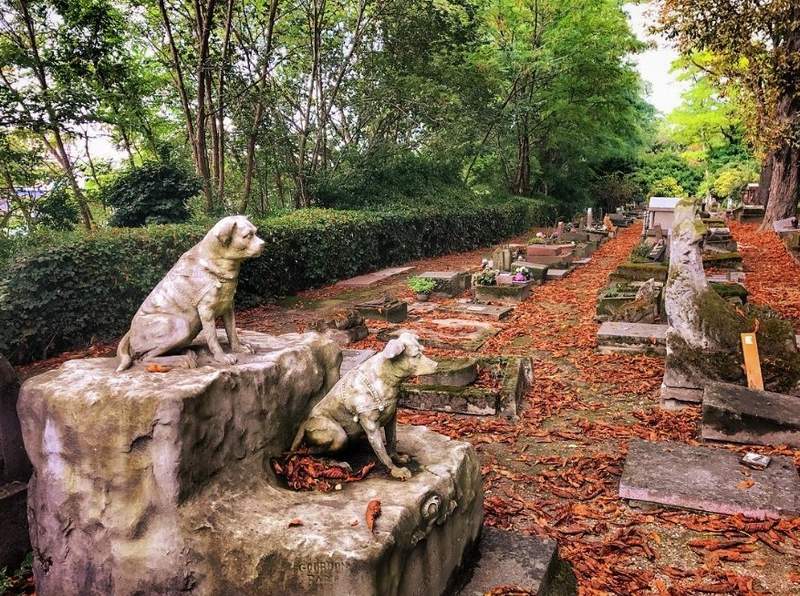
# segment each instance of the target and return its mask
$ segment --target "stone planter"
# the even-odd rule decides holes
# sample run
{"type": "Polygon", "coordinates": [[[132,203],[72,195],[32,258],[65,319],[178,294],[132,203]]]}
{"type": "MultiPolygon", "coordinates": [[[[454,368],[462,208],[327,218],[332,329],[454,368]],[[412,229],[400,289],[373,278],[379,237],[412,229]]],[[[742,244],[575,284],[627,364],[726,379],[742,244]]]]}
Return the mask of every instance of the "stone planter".
{"type": "Polygon", "coordinates": [[[492,286],[477,285],[475,288],[475,301],[485,303],[493,302],[511,304],[516,304],[525,300],[530,296],[533,284],[532,280],[528,282],[503,286],[498,285],[492,286]]]}
{"type": "Polygon", "coordinates": [[[668,266],[660,263],[639,263],[627,262],[619,266],[610,276],[610,281],[646,281],[652,278],[660,282],[666,282],[668,273],[668,266]]]}

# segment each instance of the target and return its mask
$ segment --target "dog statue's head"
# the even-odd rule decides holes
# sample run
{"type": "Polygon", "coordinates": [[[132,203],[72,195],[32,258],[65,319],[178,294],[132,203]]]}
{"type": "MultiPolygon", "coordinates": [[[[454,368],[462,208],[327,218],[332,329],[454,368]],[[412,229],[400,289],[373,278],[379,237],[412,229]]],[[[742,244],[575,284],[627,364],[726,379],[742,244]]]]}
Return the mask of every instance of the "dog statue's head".
{"type": "Polygon", "coordinates": [[[423,355],[423,350],[416,336],[405,331],[398,338],[390,340],[386,345],[382,353],[391,364],[393,373],[403,378],[407,377],[435,373],[439,363],[423,355]]]}
{"type": "Polygon", "coordinates": [[[257,229],[244,215],[226,217],[217,222],[205,237],[213,243],[215,256],[233,260],[241,260],[260,256],[264,249],[265,242],[256,235],[257,229]]]}

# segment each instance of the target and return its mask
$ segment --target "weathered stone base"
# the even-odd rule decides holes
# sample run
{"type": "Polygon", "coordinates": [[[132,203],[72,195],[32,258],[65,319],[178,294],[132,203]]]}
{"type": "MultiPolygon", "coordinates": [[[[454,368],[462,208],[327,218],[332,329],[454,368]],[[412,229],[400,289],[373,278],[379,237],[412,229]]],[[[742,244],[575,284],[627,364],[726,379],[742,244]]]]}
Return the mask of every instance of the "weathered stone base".
{"type": "Polygon", "coordinates": [[[291,491],[276,486],[264,476],[257,478],[231,474],[183,510],[180,519],[180,531],[188,537],[190,552],[206,553],[209,573],[202,580],[202,590],[189,593],[281,596],[291,594],[327,596],[334,594],[368,596],[441,595],[481,532],[483,495],[480,467],[475,450],[467,443],[454,441],[421,427],[398,427],[398,450],[412,456],[412,478],[405,482],[390,479],[382,468],[371,473],[367,480],[343,485],[342,490],[329,493],[291,491]],[[380,499],[382,512],[372,533],[366,528],[365,513],[370,500],[380,499]],[[291,520],[298,520],[303,524],[289,528],[291,520]]]}
{"type": "Polygon", "coordinates": [[[635,501],[724,514],[743,514],[754,519],[793,517],[800,514],[800,479],[791,457],[775,456],[766,470],[753,470],[740,464],[741,455],[724,450],[705,447],[696,447],[674,442],[649,442],[637,440],[631,441],[619,487],[619,497],[635,501]]]}
{"type": "Polygon", "coordinates": [[[459,596],[481,596],[500,586],[512,586],[539,596],[564,596],[576,594],[576,581],[568,565],[558,557],[557,543],[549,539],[523,535],[491,527],[484,527],[478,546],[475,563],[464,575],[468,578],[466,585],[457,588],[455,593],[459,596]]]}
{"type": "Polygon", "coordinates": [[[764,391],[753,390],[737,385],[716,383],[706,387],[703,399],[703,414],[702,437],[706,439],[726,441],[738,443],[765,445],[780,445],[785,444],[795,447],[800,447],[800,398],[793,396],[764,391]]]}
{"type": "Polygon", "coordinates": [[[495,286],[487,286],[479,285],[475,286],[475,298],[476,302],[510,304],[517,304],[527,299],[531,294],[533,282],[528,282],[506,286],[497,285],[495,286]]]}
{"type": "Polygon", "coordinates": [[[456,271],[436,272],[431,271],[420,274],[420,277],[430,279],[436,282],[435,293],[449,297],[454,297],[462,293],[471,286],[471,277],[469,273],[465,271],[456,271]]]}
{"type": "Polygon", "coordinates": [[[408,313],[408,306],[406,302],[399,300],[378,300],[357,304],[353,307],[365,318],[370,319],[382,320],[393,323],[398,323],[406,320],[408,313]]]}
{"type": "Polygon", "coordinates": [[[553,268],[549,268],[546,275],[546,279],[551,281],[563,279],[567,277],[572,271],[574,267],[568,267],[559,269],[553,268]]]}
{"type": "Polygon", "coordinates": [[[255,354],[240,354],[238,365],[220,365],[200,355],[200,368],[150,372],[140,365],[116,374],[116,358],[99,358],[68,361],[59,368],[27,380],[21,390],[18,409],[26,448],[35,470],[28,487],[28,513],[37,592],[43,596],[91,596],[155,594],[248,594],[244,570],[239,583],[220,590],[215,583],[220,574],[211,544],[203,546],[197,541],[207,538],[231,557],[243,556],[245,537],[259,531],[257,520],[239,518],[235,536],[224,535],[214,520],[224,503],[236,511],[247,490],[269,479],[268,460],[288,448],[298,425],[309,409],[339,378],[340,351],[332,342],[315,333],[275,336],[240,332],[241,339],[253,346],[255,354]],[[218,485],[228,475],[237,477],[236,485],[226,485],[232,492],[224,499],[218,485]],[[206,521],[188,521],[192,507],[206,514],[206,521]]]}
{"type": "Polygon", "coordinates": [[[614,322],[607,321],[602,323],[597,333],[598,349],[601,353],[645,353],[666,354],[666,333],[667,325],[636,323],[614,322]]]}

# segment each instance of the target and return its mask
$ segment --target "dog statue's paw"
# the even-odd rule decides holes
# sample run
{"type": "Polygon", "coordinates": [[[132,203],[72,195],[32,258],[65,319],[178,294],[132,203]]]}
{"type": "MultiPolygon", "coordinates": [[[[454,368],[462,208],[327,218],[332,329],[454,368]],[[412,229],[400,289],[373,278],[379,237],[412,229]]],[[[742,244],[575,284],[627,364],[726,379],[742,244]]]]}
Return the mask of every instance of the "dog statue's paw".
{"type": "Polygon", "coordinates": [[[232,350],[234,353],[255,354],[256,350],[251,344],[242,342],[239,346],[232,350]]]}
{"type": "Polygon", "coordinates": [[[391,457],[396,464],[403,465],[410,463],[411,459],[410,455],[405,454],[395,453],[391,457]]]}
{"type": "Polygon", "coordinates": [[[214,358],[218,363],[227,365],[231,365],[236,364],[237,360],[236,355],[232,354],[227,354],[223,353],[215,356],[214,358]]]}
{"type": "Polygon", "coordinates": [[[409,480],[412,476],[411,472],[405,467],[396,467],[391,469],[390,473],[392,477],[397,479],[404,480],[409,480]]]}

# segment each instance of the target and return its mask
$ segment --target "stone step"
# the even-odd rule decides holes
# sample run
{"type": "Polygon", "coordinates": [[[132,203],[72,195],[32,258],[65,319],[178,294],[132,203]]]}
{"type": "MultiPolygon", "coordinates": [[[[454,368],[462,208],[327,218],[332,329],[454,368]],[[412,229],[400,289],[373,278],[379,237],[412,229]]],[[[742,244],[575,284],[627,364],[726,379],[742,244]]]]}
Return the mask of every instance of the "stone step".
{"type": "Polygon", "coordinates": [[[784,444],[800,448],[800,398],[772,392],[755,390],[732,384],[714,383],[705,388],[703,399],[703,412],[702,435],[704,439],[718,440],[739,443],[777,446],[784,444]]]}
{"type": "Polygon", "coordinates": [[[792,517],[800,515],[800,479],[791,457],[775,456],[765,470],[753,470],[740,464],[741,455],[722,449],[692,446],[675,442],[652,442],[637,440],[631,441],[619,487],[619,498],[647,503],[730,515],[740,514],[757,519],[792,517]]]}
{"type": "Polygon", "coordinates": [[[607,321],[602,323],[597,333],[598,348],[601,353],[645,353],[650,352],[664,354],[666,349],[666,335],[667,325],[657,324],[634,323],[611,321],[607,321]]]}
{"type": "Polygon", "coordinates": [[[568,565],[559,558],[557,543],[550,539],[524,535],[492,527],[484,526],[478,548],[477,557],[470,576],[467,572],[468,583],[454,592],[458,596],[481,596],[500,586],[511,586],[535,595],[568,594],[576,594],[575,579],[568,565]]]}

